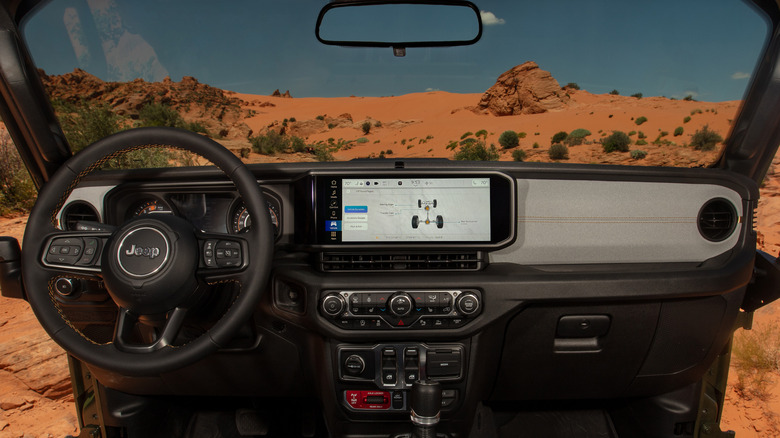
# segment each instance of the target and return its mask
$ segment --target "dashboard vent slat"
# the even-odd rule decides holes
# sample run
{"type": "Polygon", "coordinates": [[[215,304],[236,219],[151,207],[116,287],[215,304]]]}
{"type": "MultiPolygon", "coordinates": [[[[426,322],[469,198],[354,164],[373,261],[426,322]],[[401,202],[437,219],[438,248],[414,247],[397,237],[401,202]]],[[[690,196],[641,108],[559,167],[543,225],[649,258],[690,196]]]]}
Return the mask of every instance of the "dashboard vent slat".
{"type": "Polygon", "coordinates": [[[727,239],[733,232],[738,221],[736,210],[731,202],[720,198],[709,200],[699,212],[698,221],[698,225],[701,235],[706,239],[713,242],[720,242],[727,239]]]}
{"type": "Polygon", "coordinates": [[[480,252],[434,253],[395,254],[333,253],[327,252],[320,255],[320,267],[322,271],[338,271],[342,272],[359,271],[396,271],[419,270],[474,271],[484,268],[484,261],[480,252]]]}
{"type": "Polygon", "coordinates": [[[77,230],[77,224],[80,222],[99,222],[99,217],[97,212],[91,205],[84,202],[74,202],[69,204],[63,209],[62,216],[62,224],[65,230],[72,231],[77,230]]]}

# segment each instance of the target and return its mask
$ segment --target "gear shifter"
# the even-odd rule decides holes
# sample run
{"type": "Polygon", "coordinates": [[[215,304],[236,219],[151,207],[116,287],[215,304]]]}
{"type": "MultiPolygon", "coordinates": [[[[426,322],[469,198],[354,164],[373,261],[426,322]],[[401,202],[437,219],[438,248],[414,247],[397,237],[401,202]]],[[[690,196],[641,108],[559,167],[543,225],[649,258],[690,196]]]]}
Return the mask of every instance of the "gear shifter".
{"type": "Polygon", "coordinates": [[[440,412],[442,400],[442,391],[440,383],[430,380],[415,382],[412,387],[410,404],[411,412],[411,420],[414,427],[410,438],[437,438],[436,427],[440,419],[440,412]]]}

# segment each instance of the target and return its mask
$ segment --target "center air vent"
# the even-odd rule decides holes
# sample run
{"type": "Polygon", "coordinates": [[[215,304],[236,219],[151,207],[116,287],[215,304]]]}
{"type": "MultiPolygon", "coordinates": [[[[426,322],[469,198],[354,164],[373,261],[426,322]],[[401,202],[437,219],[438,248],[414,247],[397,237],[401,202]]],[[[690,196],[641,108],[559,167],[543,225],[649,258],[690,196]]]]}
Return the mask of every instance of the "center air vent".
{"type": "Polygon", "coordinates": [[[320,266],[323,271],[388,271],[429,270],[433,271],[448,270],[474,271],[482,268],[484,264],[481,252],[414,253],[408,254],[388,253],[384,254],[340,253],[321,253],[320,266]]]}
{"type": "Polygon", "coordinates": [[[731,202],[721,198],[717,198],[709,201],[704,205],[700,211],[698,218],[698,225],[699,231],[704,238],[710,241],[716,242],[720,242],[728,238],[733,232],[736,226],[738,220],[736,210],[731,202]]]}
{"type": "Polygon", "coordinates": [[[63,209],[62,216],[62,224],[65,230],[70,231],[76,231],[78,222],[86,222],[84,221],[98,222],[99,220],[98,214],[94,208],[89,204],[84,202],[74,202],[69,204],[63,209]]]}

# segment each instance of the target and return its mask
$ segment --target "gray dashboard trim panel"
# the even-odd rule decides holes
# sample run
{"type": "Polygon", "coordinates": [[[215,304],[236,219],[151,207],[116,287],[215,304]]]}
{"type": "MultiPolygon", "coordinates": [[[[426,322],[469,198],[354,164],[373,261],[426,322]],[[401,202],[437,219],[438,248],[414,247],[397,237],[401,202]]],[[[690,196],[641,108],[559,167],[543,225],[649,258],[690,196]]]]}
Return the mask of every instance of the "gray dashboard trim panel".
{"type": "Polygon", "coordinates": [[[711,242],[703,238],[698,231],[697,218],[700,208],[712,198],[723,198],[732,202],[741,220],[743,216],[743,201],[737,192],[726,187],[710,184],[655,183],[619,181],[573,181],[530,179],[517,179],[517,198],[518,212],[516,241],[507,248],[491,253],[490,262],[506,262],[530,265],[559,264],[700,262],[726,252],[738,243],[742,219],[731,236],[721,242],[711,242]]]}

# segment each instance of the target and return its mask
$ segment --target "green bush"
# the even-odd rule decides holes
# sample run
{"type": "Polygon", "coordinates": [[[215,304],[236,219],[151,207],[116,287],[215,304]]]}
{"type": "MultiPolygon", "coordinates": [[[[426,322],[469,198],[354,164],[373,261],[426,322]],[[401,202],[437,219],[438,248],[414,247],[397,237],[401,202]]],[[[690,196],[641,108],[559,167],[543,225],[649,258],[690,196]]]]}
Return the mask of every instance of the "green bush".
{"type": "Polygon", "coordinates": [[[689,94],[689,95],[686,96],[682,99],[685,101],[694,101],[694,100],[693,96],[689,94]]]}
{"type": "Polygon", "coordinates": [[[4,132],[0,132],[0,216],[15,212],[22,213],[27,213],[32,207],[35,201],[37,194],[33,182],[9,136],[4,132]]]}
{"type": "Polygon", "coordinates": [[[639,139],[643,139],[647,138],[646,134],[642,131],[638,131],[638,133],[637,135],[639,139]]]}
{"type": "MultiPolygon", "coordinates": [[[[477,137],[481,137],[486,140],[488,133],[485,129],[477,131],[474,135],[477,137]]],[[[500,143],[500,140],[499,141],[500,143]]]]}
{"type": "Polygon", "coordinates": [[[643,95],[642,93],[634,93],[636,94],[632,94],[631,97],[636,97],[634,98],[640,99],[644,96],[643,95]]]}
{"type": "Polygon", "coordinates": [[[641,125],[647,121],[648,120],[646,117],[642,116],[635,120],[635,124],[637,125],[641,125]]]}
{"type": "Polygon", "coordinates": [[[708,125],[706,125],[700,130],[698,130],[692,135],[690,144],[697,150],[707,151],[715,149],[716,144],[722,142],[723,138],[716,132],[709,129],[708,125]]]}
{"type": "Polygon", "coordinates": [[[360,144],[365,143],[367,143],[369,140],[367,138],[363,137],[356,139],[356,142],[360,144]]]}
{"type": "Polygon", "coordinates": [[[488,148],[483,141],[476,141],[462,146],[460,148],[454,155],[455,160],[470,161],[497,161],[499,158],[499,154],[494,144],[488,148]]]}
{"type": "Polygon", "coordinates": [[[334,157],[328,147],[325,145],[319,144],[314,149],[314,154],[316,159],[321,162],[334,161],[334,157]]]}
{"type": "Polygon", "coordinates": [[[571,82],[564,87],[566,88],[570,88],[575,90],[579,90],[581,89],[579,85],[577,83],[571,82]]]}
{"type": "Polygon", "coordinates": [[[618,95],[620,94],[618,90],[614,89],[608,93],[611,95],[618,95]]]}
{"type": "Polygon", "coordinates": [[[315,117],[317,118],[315,119],[322,121],[326,118],[325,117],[324,115],[319,115],[315,117]]]}
{"type": "Polygon", "coordinates": [[[686,123],[690,122],[691,118],[690,116],[686,116],[683,120],[684,123],[686,123]]]}
{"type": "Polygon", "coordinates": [[[554,160],[568,159],[568,148],[564,144],[558,143],[554,143],[556,144],[552,144],[548,151],[548,154],[551,159],[554,160]]]}
{"type": "Polygon", "coordinates": [[[519,138],[516,132],[511,130],[507,130],[502,133],[499,137],[498,142],[504,149],[508,149],[513,148],[519,146],[519,138]]]}
{"type": "Polygon", "coordinates": [[[98,140],[121,130],[121,119],[111,110],[107,104],[95,105],[90,105],[85,102],[79,106],[68,105],[66,107],[55,105],[62,129],[73,152],[77,152],[98,140]]]}
{"type": "Polygon", "coordinates": [[[152,103],[146,105],[139,110],[139,119],[136,125],[144,127],[165,127],[188,128],[188,125],[174,108],[160,103],[152,103]]]}
{"type": "Polygon", "coordinates": [[[304,140],[302,138],[295,136],[293,136],[290,142],[290,146],[293,152],[301,153],[302,152],[306,151],[307,147],[304,140]]]}
{"type": "Polygon", "coordinates": [[[527,137],[527,133],[525,132],[519,132],[518,134],[518,138],[521,139],[523,139],[527,137]]]}
{"type": "Polygon", "coordinates": [[[475,138],[467,138],[461,141],[460,140],[460,145],[471,145],[476,143],[480,140],[478,140],[475,138]]]}
{"type": "Polygon", "coordinates": [[[630,153],[631,158],[635,160],[643,159],[647,156],[647,152],[640,150],[632,150],[630,153]]]}
{"type": "Polygon", "coordinates": [[[520,162],[524,161],[526,157],[526,153],[521,149],[515,149],[512,153],[512,157],[514,161],[520,162]]]}
{"type": "Polygon", "coordinates": [[[602,143],[603,148],[606,153],[610,153],[616,151],[624,152],[628,152],[631,141],[628,135],[621,131],[613,131],[613,133],[603,140],[602,143]]]}
{"type": "Polygon", "coordinates": [[[241,148],[239,151],[239,153],[240,157],[246,159],[250,157],[251,148],[241,148]]]}
{"type": "Polygon", "coordinates": [[[534,142],[532,146],[533,149],[537,149],[540,148],[540,144],[538,142],[534,142]]]}
{"type": "Polygon", "coordinates": [[[458,146],[458,142],[456,141],[451,141],[446,147],[446,149],[450,150],[454,150],[458,146]]]}
{"type": "Polygon", "coordinates": [[[275,131],[268,131],[265,135],[261,134],[249,138],[253,151],[260,154],[267,155],[274,155],[274,154],[287,152],[290,146],[290,140],[286,137],[275,131]]]}
{"type": "Polygon", "coordinates": [[[675,136],[679,136],[683,135],[684,131],[683,127],[680,126],[675,129],[673,135],[675,136]]]}
{"type": "Polygon", "coordinates": [[[645,140],[643,139],[639,139],[634,143],[639,146],[646,145],[649,143],[645,140]]]}
{"type": "Polygon", "coordinates": [[[469,131],[469,132],[464,133],[460,138],[461,140],[465,139],[465,138],[470,136],[474,134],[473,133],[469,131]]]}
{"type": "Polygon", "coordinates": [[[638,133],[635,131],[631,131],[627,134],[630,136],[636,135],[638,133]]]}
{"type": "Polygon", "coordinates": [[[387,149],[386,152],[387,155],[391,155],[393,154],[393,150],[389,149],[387,149]]]}
{"type": "Polygon", "coordinates": [[[554,135],[551,139],[551,144],[560,143],[561,143],[568,137],[568,133],[565,131],[561,131],[554,134],[554,135]]]}
{"type": "Polygon", "coordinates": [[[382,122],[378,120],[374,122],[374,127],[382,127],[382,122]]]}
{"type": "Polygon", "coordinates": [[[369,135],[372,126],[370,122],[369,121],[365,121],[361,126],[362,130],[363,133],[367,135],[368,133],[369,135]]]}
{"type": "Polygon", "coordinates": [[[582,144],[587,136],[591,135],[590,131],[586,129],[579,128],[574,130],[564,139],[564,143],[568,146],[573,146],[582,144]]]}
{"type": "Polygon", "coordinates": [[[290,117],[289,120],[292,123],[296,122],[298,120],[294,117],[290,117]]]}

